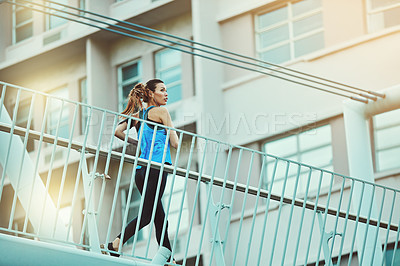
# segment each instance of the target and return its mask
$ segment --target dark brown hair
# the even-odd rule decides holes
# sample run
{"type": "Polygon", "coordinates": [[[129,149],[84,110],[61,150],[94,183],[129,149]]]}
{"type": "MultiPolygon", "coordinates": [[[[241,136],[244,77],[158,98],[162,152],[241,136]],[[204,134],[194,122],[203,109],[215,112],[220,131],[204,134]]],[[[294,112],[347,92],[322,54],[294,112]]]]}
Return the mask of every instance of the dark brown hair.
{"type": "Polygon", "coordinates": [[[129,115],[134,113],[143,108],[142,103],[142,101],[146,103],[150,101],[150,91],[155,92],[156,85],[160,83],[164,83],[162,80],[158,79],[152,79],[148,81],[145,84],[141,83],[136,84],[132,90],[130,92],[128,96],[128,103],[125,109],[122,113],[122,114],[129,115]]]}

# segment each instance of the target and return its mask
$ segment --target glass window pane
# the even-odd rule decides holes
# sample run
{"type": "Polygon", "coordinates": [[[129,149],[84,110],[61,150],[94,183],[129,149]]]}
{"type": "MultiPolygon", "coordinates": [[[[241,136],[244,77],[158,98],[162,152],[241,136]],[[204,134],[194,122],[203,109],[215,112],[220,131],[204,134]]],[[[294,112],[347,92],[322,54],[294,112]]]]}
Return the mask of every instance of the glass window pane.
{"type": "Polygon", "coordinates": [[[181,63],[181,55],[179,51],[177,51],[170,49],[166,49],[161,51],[156,54],[156,64],[159,71],[170,66],[177,65],[181,63]]]}
{"type": "Polygon", "coordinates": [[[178,85],[167,87],[168,93],[168,103],[171,103],[176,102],[182,99],[182,93],[181,84],[178,84],[178,85]]]}
{"type": "Polygon", "coordinates": [[[323,48],[324,46],[324,36],[322,32],[311,36],[295,41],[294,45],[295,47],[295,57],[298,57],[318,50],[323,48]]]}
{"type": "Polygon", "coordinates": [[[122,92],[123,90],[123,98],[126,99],[129,95],[130,92],[138,82],[134,82],[124,86],[123,87],[122,92]]]}
{"type": "Polygon", "coordinates": [[[395,148],[388,150],[382,151],[377,153],[377,160],[378,164],[377,167],[378,171],[382,171],[396,168],[400,167],[400,147],[396,148],[395,148]]]}
{"type": "Polygon", "coordinates": [[[317,149],[307,152],[301,154],[301,161],[306,164],[317,167],[323,167],[327,165],[331,165],[332,163],[332,148],[331,146],[327,146],[322,148],[317,149]]]}
{"type": "Polygon", "coordinates": [[[400,1],[398,0],[370,0],[371,4],[371,6],[374,10],[374,8],[378,8],[392,5],[398,3],[400,3],[400,1]]]}
{"type": "Polygon", "coordinates": [[[390,147],[392,147],[396,145],[400,145],[400,126],[396,126],[398,127],[392,127],[380,130],[375,132],[376,149],[380,149],[390,147]]]}
{"type": "Polygon", "coordinates": [[[303,18],[299,20],[293,22],[293,25],[294,37],[309,32],[313,30],[318,29],[323,27],[323,22],[322,13],[318,13],[309,17],[303,18]]]}
{"type": "Polygon", "coordinates": [[[293,155],[293,154],[297,153],[297,139],[295,135],[284,138],[266,143],[265,146],[265,152],[269,154],[275,155],[280,157],[284,157],[284,158],[289,155],[293,155]]]}
{"type": "Polygon", "coordinates": [[[16,42],[18,42],[24,40],[33,36],[33,28],[32,23],[29,23],[25,25],[17,28],[16,31],[16,42]]]}
{"type": "Polygon", "coordinates": [[[285,45],[269,50],[265,52],[261,53],[261,60],[278,64],[281,63],[285,62],[290,60],[290,48],[289,44],[285,44],[285,45]]]}
{"type": "Polygon", "coordinates": [[[331,143],[331,130],[330,125],[326,125],[326,126],[319,127],[315,129],[303,132],[304,133],[299,134],[299,146],[301,151],[308,149],[331,143]]]}
{"type": "Polygon", "coordinates": [[[278,9],[274,11],[258,16],[259,26],[259,28],[262,28],[270,26],[276,23],[281,22],[288,19],[288,9],[286,5],[286,7],[278,9]]]}
{"type": "Polygon", "coordinates": [[[293,15],[296,16],[301,14],[312,10],[318,8],[322,6],[322,1],[320,0],[306,0],[298,2],[294,4],[293,5],[293,15]]]}
{"type": "MultiPolygon", "coordinates": [[[[171,68],[165,71],[161,72],[159,76],[161,80],[163,80],[165,84],[168,84],[182,80],[181,79],[181,70],[180,66],[176,66],[178,67],[171,68]]],[[[169,90],[168,86],[167,89],[169,90]]]]}
{"type": "Polygon", "coordinates": [[[137,77],[139,75],[139,71],[138,64],[136,63],[129,66],[123,68],[122,71],[122,77],[123,81],[127,80],[131,78],[137,77]]]}
{"type": "Polygon", "coordinates": [[[289,39],[289,29],[288,25],[284,25],[261,33],[260,34],[260,49],[264,48],[279,42],[284,41],[289,39]]]}
{"type": "Polygon", "coordinates": [[[379,128],[384,127],[395,124],[399,124],[400,122],[400,109],[396,109],[398,110],[395,110],[377,115],[374,118],[374,124],[375,128],[379,128]]]}
{"type": "Polygon", "coordinates": [[[28,9],[23,9],[16,11],[16,23],[17,25],[21,23],[26,21],[27,20],[32,19],[32,11],[28,9]]]}
{"type": "Polygon", "coordinates": [[[385,11],[384,14],[384,22],[385,28],[386,28],[398,25],[400,24],[400,7],[398,7],[385,11]]]}

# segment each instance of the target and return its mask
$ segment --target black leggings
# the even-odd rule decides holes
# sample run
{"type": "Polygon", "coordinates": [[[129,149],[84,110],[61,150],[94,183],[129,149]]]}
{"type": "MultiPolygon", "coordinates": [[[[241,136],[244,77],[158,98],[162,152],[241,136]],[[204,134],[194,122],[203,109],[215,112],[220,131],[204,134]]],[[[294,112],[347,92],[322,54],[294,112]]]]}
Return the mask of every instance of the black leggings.
{"type": "MultiPolygon", "coordinates": [[[[146,226],[151,222],[151,218],[154,205],[160,170],[150,168],[143,206],[142,213],[140,221],[139,230],[146,226]]],[[[167,178],[167,173],[164,172],[162,175],[162,180],[160,189],[157,201],[156,210],[154,221],[155,228],[157,241],[159,245],[160,245],[165,214],[162,204],[161,199],[163,195],[165,189],[167,178]]],[[[146,166],[141,168],[137,170],[135,178],[136,185],[140,193],[143,197],[143,190],[146,170],[146,166]]],[[[123,244],[127,241],[134,235],[136,228],[138,217],[136,217],[126,226],[124,235],[123,244]]],[[[171,246],[168,237],[168,223],[167,221],[162,245],[170,250],[171,250],[171,246]]],[[[121,239],[121,233],[117,237],[121,239]]]]}

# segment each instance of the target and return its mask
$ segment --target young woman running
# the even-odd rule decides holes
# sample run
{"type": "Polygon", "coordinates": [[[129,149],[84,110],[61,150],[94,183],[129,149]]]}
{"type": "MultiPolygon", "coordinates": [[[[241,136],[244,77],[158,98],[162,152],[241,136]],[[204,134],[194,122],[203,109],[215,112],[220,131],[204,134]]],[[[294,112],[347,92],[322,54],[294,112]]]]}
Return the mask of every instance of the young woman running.
{"type": "MultiPolygon", "coordinates": [[[[142,119],[170,127],[173,127],[170,115],[167,109],[163,106],[167,104],[168,96],[167,89],[163,81],[156,79],[148,80],[145,84],[142,83],[136,84],[129,94],[129,102],[122,114],[129,115],[138,118],[140,112],[142,115],[142,119]],[[146,107],[142,106],[142,101],[146,103],[146,107]],[[143,111],[134,113],[135,109],[143,111]]],[[[171,246],[168,237],[168,221],[165,229],[163,241],[161,239],[163,226],[165,215],[161,200],[164,192],[167,178],[167,172],[162,173],[162,177],[160,191],[157,199],[155,199],[160,170],[150,168],[148,179],[147,188],[143,194],[143,189],[147,167],[138,166],[136,172],[135,179],[136,185],[139,191],[144,198],[144,203],[139,226],[139,230],[150,223],[154,202],[157,201],[155,217],[154,221],[157,241],[159,245],[164,247],[171,251],[171,246]]],[[[149,159],[154,129],[154,126],[146,123],[139,123],[143,128],[142,138],[140,146],[141,152],[140,158],[149,159]]],[[[166,130],[162,128],[157,128],[154,144],[152,157],[152,161],[161,163],[163,155],[166,138],[166,130]]],[[[176,149],[178,145],[178,140],[177,133],[171,129],[165,161],[166,164],[171,164],[170,145],[176,149]]],[[[138,217],[136,217],[126,226],[123,239],[123,245],[127,241],[134,235],[137,225],[138,217]]],[[[124,131],[127,129],[128,119],[125,119],[118,124],[114,135],[122,140],[126,139],[124,131]]],[[[107,247],[111,255],[116,256],[120,255],[111,251],[118,252],[118,248],[121,240],[121,232],[112,243],[108,243],[107,247]]],[[[128,142],[134,144],[138,142],[128,136],[128,142]]],[[[136,125],[137,120],[131,120],[131,128],[136,125]]],[[[140,130],[135,127],[139,135],[140,130]]]]}

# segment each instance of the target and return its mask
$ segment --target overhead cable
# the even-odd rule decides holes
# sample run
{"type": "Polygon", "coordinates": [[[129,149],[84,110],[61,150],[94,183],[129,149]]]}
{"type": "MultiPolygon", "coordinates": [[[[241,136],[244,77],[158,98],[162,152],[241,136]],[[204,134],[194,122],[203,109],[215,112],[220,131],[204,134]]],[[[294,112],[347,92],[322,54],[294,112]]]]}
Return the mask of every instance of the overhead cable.
{"type": "MultiPolygon", "coordinates": [[[[247,67],[200,54],[178,48],[174,46],[157,42],[134,35],[128,33],[86,22],[46,11],[45,10],[51,10],[68,15],[71,15],[98,23],[104,24],[110,27],[113,27],[137,33],[145,36],[188,48],[201,51],[206,53],[243,63],[254,65],[260,67],[259,65],[241,60],[218,54],[195,47],[187,45],[136,30],[118,25],[112,24],[92,18],[73,13],[60,9],[25,0],[20,0],[19,3],[7,1],[5,2],[12,4],[25,7],[30,9],[36,11],[61,18],[104,30],[116,33],[125,36],[161,46],[204,58],[243,69],[256,72],[278,78],[287,81],[312,88],[337,95],[366,103],[369,101],[366,98],[376,100],[376,97],[361,93],[357,93],[330,85],[300,77],[280,71],[274,70],[270,68],[264,67],[263,68],[298,78],[304,80],[322,85],[329,86],[339,90],[345,91],[349,93],[354,93],[365,98],[362,98],[355,96],[351,96],[325,89],[308,84],[269,73],[252,68],[247,67]],[[29,5],[35,5],[46,9],[44,10],[40,9],[35,8],[29,5]],[[28,5],[22,4],[20,2],[22,1],[28,3],[28,5]]],[[[65,5],[59,4],[65,7],[88,13],[90,12],[65,5]]],[[[108,19],[112,19],[101,15],[99,15],[91,11],[90,14],[99,16],[108,19]]],[[[51,1],[47,1],[56,4],[58,3],[51,1]]],[[[186,41],[190,40],[182,39],[186,41]]]]}
{"type": "MultiPolygon", "coordinates": [[[[285,70],[289,71],[306,76],[335,84],[356,90],[361,91],[368,94],[359,94],[360,96],[368,98],[372,100],[376,100],[376,97],[371,97],[369,94],[384,98],[384,94],[368,90],[363,89],[349,85],[324,78],[313,75],[303,72],[285,67],[269,62],[236,53],[208,45],[188,39],[160,31],[147,27],[137,24],[109,17],[89,11],[71,6],[49,0],[44,0],[46,2],[69,8],[77,11],[100,17],[106,19],[119,23],[131,26],[152,32],[169,37],[182,41],[188,42],[195,45],[201,46],[218,51],[253,61],[285,70]]],[[[229,59],[237,61],[242,63],[251,64],[250,62],[243,61],[235,59],[230,57],[226,57],[220,54],[216,54],[209,51],[205,51],[201,49],[191,46],[193,49],[209,53],[229,59]]],[[[272,69],[258,64],[252,64],[252,65],[288,75],[290,74],[272,69]]],[[[329,86],[330,85],[306,79],[308,81],[315,82],[322,85],[329,86]]],[[[145,35],[141,32],[134,31],[134,32],[145,35]]],[[[337,88],[338,87],[330,86],[333,88],[337,88]]],[[[290,75],[299,78],[298,76],[290,75]]],[[[183,44],[178,43],[179,46],[183,44]]]]}

